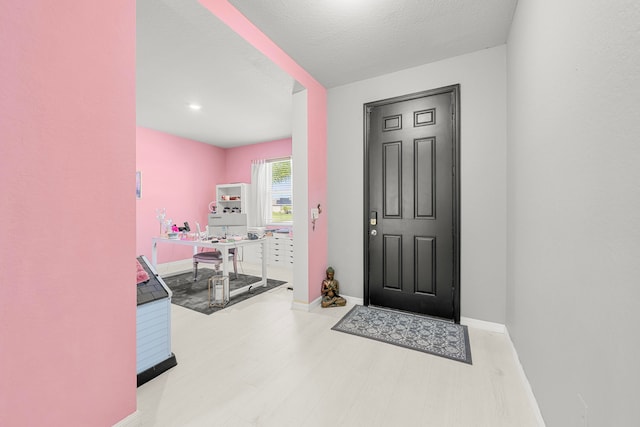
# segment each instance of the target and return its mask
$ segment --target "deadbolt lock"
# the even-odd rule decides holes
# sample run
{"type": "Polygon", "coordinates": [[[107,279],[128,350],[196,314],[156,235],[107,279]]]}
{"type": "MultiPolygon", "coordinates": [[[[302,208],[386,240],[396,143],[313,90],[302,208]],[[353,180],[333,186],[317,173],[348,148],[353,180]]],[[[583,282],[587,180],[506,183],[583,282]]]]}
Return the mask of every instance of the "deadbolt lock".
{"type": "Polygon", "coordinates": [[[372,226],[376,226],[377,224],[377,211],[371,211],[370,214],[370,225],[372,226]]]}

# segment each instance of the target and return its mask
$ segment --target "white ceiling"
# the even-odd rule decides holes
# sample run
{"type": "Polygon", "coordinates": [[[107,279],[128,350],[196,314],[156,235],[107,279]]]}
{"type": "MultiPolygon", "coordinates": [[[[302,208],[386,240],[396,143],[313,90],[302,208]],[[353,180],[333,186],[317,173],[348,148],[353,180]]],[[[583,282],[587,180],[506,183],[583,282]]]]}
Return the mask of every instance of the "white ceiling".
{"type": "MultiPolygon", "coordinates": [[[[137,125],[224,147],[244,145],[290,137],[291,98],[296,82],[212,15],[195,0],[137,0],[137,125]],[[189,102],[200,102],[202,110],[195,112],[186,107],[189,102]]],[[[228,0],[233,5],[321,83],[328,88],[499,45],[505,43],[517,0],[267,0],[228,0]]]]}
{"type": "Polygon", "coordinates": [[[291,114],[294,80],[194,0],[137,0],[136,83],[136,109],[138,125],[222,147],[229,147],[286,138],[291,136],[291,114]],[[189,110],[188,104],[194,102],[203,106],[200,111],[189,110]]]}
{"type": "Polygon", "coordinates": [[[244,0],[229,0],[233,5],[298,63],[326,87],[333,87],[499,45],[505,43],[517,0],[276,0],[266,1],[244,0]]]}

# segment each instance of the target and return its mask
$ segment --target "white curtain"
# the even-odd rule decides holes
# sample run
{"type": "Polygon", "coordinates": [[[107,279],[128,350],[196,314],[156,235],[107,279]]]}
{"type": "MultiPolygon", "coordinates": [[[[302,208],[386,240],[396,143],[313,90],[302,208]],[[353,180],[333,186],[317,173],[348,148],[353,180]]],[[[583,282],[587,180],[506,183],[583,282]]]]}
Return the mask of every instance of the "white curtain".
{"type": "Polygon", "coordinates": [[[251,195],[247,220],[249,226],[266,226],[271,202],[271,189],[269,177],[269,164],[264,160],[253,160],[251,170],[251,195]]]}

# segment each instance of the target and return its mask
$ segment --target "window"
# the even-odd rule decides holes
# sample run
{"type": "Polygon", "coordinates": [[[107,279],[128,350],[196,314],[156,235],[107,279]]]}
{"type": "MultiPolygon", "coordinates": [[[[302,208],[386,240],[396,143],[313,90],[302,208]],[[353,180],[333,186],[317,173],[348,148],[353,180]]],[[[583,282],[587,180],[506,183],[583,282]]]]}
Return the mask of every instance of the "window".
{"type": "Polygon", "coordinates": [[[271,196],[271,206],[269,223],[291,223],[293,220],[292,210],[293,212],[292,195],[292,165],[291,158],[269,161],[268,168],[271,196]]]}

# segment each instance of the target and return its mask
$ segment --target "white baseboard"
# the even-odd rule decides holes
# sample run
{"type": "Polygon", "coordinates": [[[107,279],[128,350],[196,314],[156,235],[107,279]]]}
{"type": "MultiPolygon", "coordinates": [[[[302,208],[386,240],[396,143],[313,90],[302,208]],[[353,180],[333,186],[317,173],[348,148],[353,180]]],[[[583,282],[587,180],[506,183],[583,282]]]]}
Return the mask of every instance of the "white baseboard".
{"type": "Polygon", "coordinates": [[[543,418],[536,399],[523,367],[520,361],[518,356],[517,351],[511,339],[506,326],[504,332],[507,338],[508,343],[512,351],[513,356],[516,363],[516,366],[522,381],[525,387],[525,391],[527,395],[531,405],[534,410],[535,416],[539,426],[544,427],[546,426],[545,422],[543,418]]]}
{"type": "Polygon", "coordinates": [[[340,295],[346,300],[348,304],[353,305],[364,305],[363,300],[363,298],[353,297],[344,295],[340,295]]]}
{"type": "Polygon", "coordinates": [[[113,427],[137,427],[141,426],[141,420],[140,422],[138,415],[139,413],[136,409],[136,411],[120,421],[113,425],[113,427]]]}
{"type": "Polygon", "coordinates": [[[298,301],[293,300],[295,301],[292,301],[291,309],[293,310],[307,312],[309,311],[309,305],[310,304],[298,301]]]}
{"type": "Polygon", "coordinates": [[[546,426],[534,394],[525,372],[520,362],[519,357],[508,332],[506,325],[502,324],[464,317],[461,317],[460,322],[462,324],[470,327],[487,331],[505,334],[513,355],[514,360],[522,382],[525,387],[525,391],[533,409],[539,426],[544,427],[546,426]]]}
{"type": "MultiPolygon", "coordinates": [[[[292,310],[302,311],[309,312],[321,306],[322,297],[320,296],[310,303],[306,303],[298,301],[292,301],[292,310]]],[[[363,298],[352,297],[341,295],[346,300],[348,305],[363,305],[363,298]]]]}
{"type": "Polygon", "coordinates": [[[504,324],[502,324],[486,321],[470,318],[465,317],[461,316],[460,321],[461,324],[478,329],[494,332],[501,333],[506,333],[506,328],[504,324]]]}
{"type": "Polygon", "coordinates": [[[320,296],[310,303],[309,304],[309,311],[310,311],[321,306],[322,296],[320,296]]]}
{"type": "Polygon", "coordinates": [[[319,297],[313,301],[309,303],[305,303],[300,301],[293,301],[291,306],[292,310],[300,311],[309,312],[318,307],[320,307],[321,297],[319,297]]]}

